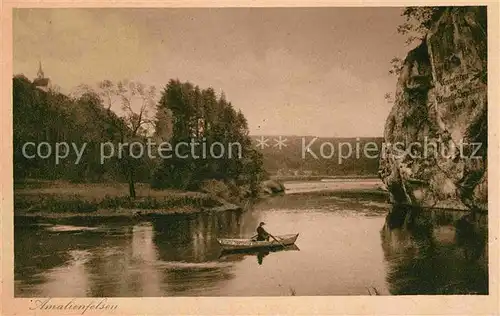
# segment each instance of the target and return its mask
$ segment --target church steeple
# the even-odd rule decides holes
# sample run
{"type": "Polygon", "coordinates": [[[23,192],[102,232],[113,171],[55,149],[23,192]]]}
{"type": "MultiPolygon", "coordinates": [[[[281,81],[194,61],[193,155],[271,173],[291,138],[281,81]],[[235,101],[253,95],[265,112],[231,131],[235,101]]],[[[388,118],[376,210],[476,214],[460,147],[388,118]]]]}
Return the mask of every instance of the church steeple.
{"type": "Polygon", "coordinates": [[[39,68],[37,73],[37,77],[40,79],[45,78],[44,73],[42,68],[42,64],[40,60],[39,61],[39,68]]]}
{"type": "Polygon", "coordinates": [[[45,77],[42,67],[42,64],[40,60],[39,61],[39,68],[37,74],[37,78],[34,79],[33,84],[38,88],[45,91],[49,88],[49,85],[50,79],[45,77]]]}

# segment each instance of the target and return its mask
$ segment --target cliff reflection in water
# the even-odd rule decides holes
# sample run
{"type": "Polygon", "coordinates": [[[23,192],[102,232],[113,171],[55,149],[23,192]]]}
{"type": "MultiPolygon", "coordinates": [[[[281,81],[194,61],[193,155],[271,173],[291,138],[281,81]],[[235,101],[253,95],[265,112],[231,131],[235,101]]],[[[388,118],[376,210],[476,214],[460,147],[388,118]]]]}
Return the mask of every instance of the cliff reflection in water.
{"type": "Polygon", "coordinates": [[[461,211],[427,210],[418,210],[402,207],[396,207],[387,215],[385,224],[381,232],[382,246],[388,267],[387,280],[391,294],[397,295],[438,294],[488,294],[488,269],[487,214],[480,214],[461,211]]]}

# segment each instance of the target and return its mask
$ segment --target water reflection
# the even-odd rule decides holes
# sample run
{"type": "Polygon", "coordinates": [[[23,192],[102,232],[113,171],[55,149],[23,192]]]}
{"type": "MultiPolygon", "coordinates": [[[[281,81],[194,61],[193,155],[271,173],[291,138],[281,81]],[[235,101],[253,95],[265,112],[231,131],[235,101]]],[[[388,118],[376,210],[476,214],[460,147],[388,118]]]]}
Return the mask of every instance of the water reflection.
{"type": "Polygon", "coordinates": [[[385,294],[383,254],[377,237],[383,222],[381,211],[373,212],[370,201],[346,200],[334,208],[320,208],[318,203],[311,209],[311,200],[320,199],[322,205],[340,202],[321,197],[306,201],[296,198],[277,197],[279,200],[263,200],[255,209],[242,212],[204,213],[106,220],[83,218],[17,222],[15,234],[15,295],[19,297],[48,296],[74,297],[85,296],[101,297],[154,296],[263,296],[290,295],[290,287],[299,295],[366,295],[366,286],[373,286],[385,294]],[[219,258],[221,250],[216,238],[240,238],[253,235],[259,221],[266,221],[275,235],[300,232],[301,253],[286,251],[234,254],[219,258]],[[306,273],[313,265],[314,273],[306,273]]]}
{"type": "Polygon", "coordinates": [[[383,250],[388,266],[387,280],[392,294],[488,294],[487,224],[487,215],[458,211],[430,210],[418,210],[402,207],[392,209],[386,218],[385,225],[381,232],[383,250]]]}
{"type": "Polygon", "coordinates": [[[102,220],[97,218],[53,219],[16,219],[14,244],[15,260],[15,295],[19,297],[54,296],[78,297],[83,296],[105,296],[118,297],[137,296],[267,296],[290,295],[290,287],[298,295],[368,295],[368,287],[381,294],[427,294],[488,293],[487,236],[487,219],[485,215],[462,212],[429,211],[419,212],[402,208],[392,209],[368,198],[353,198],[345,197],[340,200],[329,195],[293,196],[286,195],[262,201],[252,210],[237,212],[205,213],[102,220]],[[241,238],[254,235],[256,226],[261,221],[268,223],[270,232],[276,235],[299,232],[300,254],[296,245],[275,251],[228,253],[222,254],[216,238],[241,238]]]}
{"type": "Polygon", "coordinates": [[[257,260],[259,265],[262,265],[263,261],[263,258],[269,254],[269,251],[260,251],[257,255],[257,260]]]}
{"type": "MultiPolygon", "coordinates": [[[[226,236],[238,236],[241,230],[242,214],[237,212],[223,212],[191,215],[159,216],[139,221],[125,219],[102,223],[71,219],[38,222],[28,218],[25,222],[17,222],[15,234],[15,262],[16,296],[48,296],[73,297],[90,296],[94,297],[111,296],[162,296],[190,294],[216,287],[219,281],[232,278],[227,264],[218,262],[220,250],[215,237],[220,235],[222,230],[226,236]]],[[[247,216],[246,222],[252,224],[252,217],[247,216]]]]}
{"type": "Polygon", "coordinates": [[[155,232],[153,239],[159,251],[159,259],[165,261],[178,261],[201,262],[216,260],[220,253],[220,248],[216,239],[223,237],[233,237],[244,236],[246,231],[242,226],[256,226],[257,219],[247,213],[243,217],[242,212],[223,212],[221,213],[208,213],[188,215],[160,216],[153,218],[152,222],[155,232]]]}
{"type": "Polygon", "coordinates": [[[264,249],[234,250],[222,250],[219,259],[226,261],[234,261],[241,260],[245,257],[250,256],[255,256],[259,265],[263,265],[263,259],[271,253],[286,251],[300,251],[299,247],[294,244],[293,245],[282,247],[277,247],[264,249]]]}

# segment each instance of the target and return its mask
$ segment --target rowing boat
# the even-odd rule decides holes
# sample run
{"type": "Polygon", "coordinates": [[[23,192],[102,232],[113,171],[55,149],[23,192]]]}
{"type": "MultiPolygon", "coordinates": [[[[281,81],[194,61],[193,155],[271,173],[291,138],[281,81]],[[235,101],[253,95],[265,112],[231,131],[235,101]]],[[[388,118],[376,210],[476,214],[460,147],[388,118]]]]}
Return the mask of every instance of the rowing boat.
{"type": "Polygon", "coordinates": [[[241,261],[244,257],[249,256],[256,256],[258,257],[263,255],[267,255],[271,253],[291,251],[300,251],[300,248],[294,244],[283,247],[278,246],[274,247],[263,248],[241,249],[222,249],[220,253],[219,258],[225,261],[241,261]]]}
{"type": "Polygon", "coordinates": [[[226,239],[228,238],[221,239],[217,239],[218,242],[224,250],[238,250],[249,249],[266,248],[281,247],[291,245],[293,245],[297,239],[299,234],[289,234],[287,235],[275,236],[278,241],[271,238],[269,241],[258,241],[250,239],[226,239]]]}

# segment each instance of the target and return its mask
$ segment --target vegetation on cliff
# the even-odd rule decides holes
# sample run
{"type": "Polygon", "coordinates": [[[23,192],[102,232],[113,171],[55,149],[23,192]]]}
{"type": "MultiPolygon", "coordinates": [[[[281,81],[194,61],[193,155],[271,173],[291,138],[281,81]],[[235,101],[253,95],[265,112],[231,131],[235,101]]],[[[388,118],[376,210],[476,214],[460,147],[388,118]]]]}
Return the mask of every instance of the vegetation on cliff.
{"type": "Polygon", "coordinates": [[[380,161],[380,175],[390,192],[393,203],[430,207],[465,209],[487,209],[487,60],[486,7],[447,7],[431,10],[427,8],[408,11],[420,22],[418,30],[424,31],[424,36],[419,45],[410,51],[400,67],[396,67],[399,76],[393,108],[386,122],[384,137],[387,144],[403,143],[408,151],[406,155],[398,155],[394,147],[386,146],[386,155],[380,161]]]}

